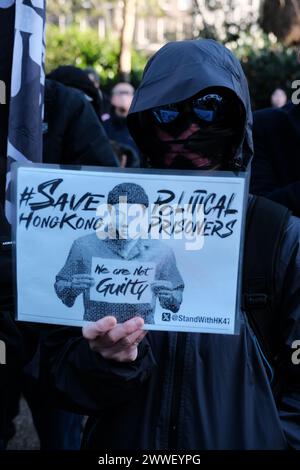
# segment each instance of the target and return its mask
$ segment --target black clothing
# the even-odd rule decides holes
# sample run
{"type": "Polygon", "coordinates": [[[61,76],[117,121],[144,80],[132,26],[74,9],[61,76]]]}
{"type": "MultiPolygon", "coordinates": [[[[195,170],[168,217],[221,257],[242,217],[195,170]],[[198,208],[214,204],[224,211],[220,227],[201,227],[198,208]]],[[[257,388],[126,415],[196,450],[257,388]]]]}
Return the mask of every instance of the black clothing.
{"type": "Polygon", "coordinates": [[[43,141],[43,163],[73,164],[107,166],[119,166],[118,161],[113,152],[106,134],[92,107],[80,91],[70,88],[51,80],[46,80],[45,93],[45,109],[43,141]]]}
{"type": "Polygon", "coordinates": [[[288,207],[296,216],[300,217],[300,160],[299,156],[300,142],[300,105],[289,104],[280,109],[266,109],[255,112],[254,117],[253,130],[254,152],[250,189],[255,194],[265,196],[288,207]]]}
{"type": "MultiPolygon", "coordinates": [[[[240,335],[200,334],[150,331],[140,344],[138,357],[134,362],[122,363],[106,359],[92,350],[77,328],[59,328],[50,335],[44,345],[44,370],[50,371],[50,382],[63,402],[74,409],[92,416],[85,431],[84,447],[99,449],[154,449],[159,450],[216,449],[286,449],[289,445],[300,449],[300,411],[299,380],[295,377],[286,377],[284,390],[276,405],[260,347],[242,307],[240,313],[240,335]]],[[[240,145],[233,159],[245,169],[252,157],[252,118],[247,83],[238,60],[224,47],[211,40],[169,42],[148,61],[140,87],[136,93],[128,119],[130,130],[140,148],[151,156],[153,148],[147,127],[143,127],[143,112],[151,108],[187,99],[206,87],[215,86],[229,87],[240,98],[247,115],[240,145]]],[[[279,250],[279,266],[275,273],[274,283],[280,296],[280,303],[285,321],[282,331],[282,342],[291,350],[292,342],[300,337],[300,293],[299,286],[300,264],[300,220],[290,217],[279,250]]]]}
{"type": "Polygon", "coordinates": [[[109,119],[105,120],[103,123],[104,128],[110,140],[117,142],[121,147],[124,146],[126,155],[127,153],[127,162],[126,166],[134,168],[136,167],[140,167],[140,163],[139,150],[129,132],[125,118],[121,118],[116,115],[112,112],[109,119]],[[130,153],[127,151],[130,150],[130,153]]]}

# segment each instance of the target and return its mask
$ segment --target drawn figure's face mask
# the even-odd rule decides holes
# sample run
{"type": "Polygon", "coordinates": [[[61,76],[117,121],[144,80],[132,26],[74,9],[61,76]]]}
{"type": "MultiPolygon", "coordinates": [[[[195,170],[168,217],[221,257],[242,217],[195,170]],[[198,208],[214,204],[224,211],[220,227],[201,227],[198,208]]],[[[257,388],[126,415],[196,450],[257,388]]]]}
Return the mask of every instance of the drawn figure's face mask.
{"type": "Polygon", "coordinates": [[[229,90],[223,89],[217,89],[200,93],[188,100],[151,109],[147,112],[155,137],[159,142],[158,152],[151,152],[155,155],[152,162],[155,167],[160,168],[208,170],[209,169],[227,169],[229,160],[233,158],[242,135],[244,124],[243,108],[237,96],[229,90]]]}
{"type": "Polygon", "coordinates": [[[147,226],[143,226],[140,222],[136,223],[138,216],[142,217],[145,213],[146,207],[141,204],[116,204],[110,208],[110,221],[108,225],[109,244],[112,249],[120,256],[125,259],[132,259],[140,253],[140,249],[139,248],[141,239],[147,234],[147,230],[143,230],[147,226]]]}

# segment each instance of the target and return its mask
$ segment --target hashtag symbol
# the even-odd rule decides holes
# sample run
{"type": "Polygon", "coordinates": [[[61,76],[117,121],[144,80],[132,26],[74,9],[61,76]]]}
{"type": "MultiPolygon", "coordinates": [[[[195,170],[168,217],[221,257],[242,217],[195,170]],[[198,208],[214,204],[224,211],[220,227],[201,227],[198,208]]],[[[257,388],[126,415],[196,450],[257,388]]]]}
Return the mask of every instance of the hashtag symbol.
{"type": "Polygon", "coordinates": [[[22,206],[23,202],[24,202],[27,207],[28,203],[33,197],[35,193],[33,190],[33,188],[30,189],[30,192],[28,187],[26,187],[26,188],[20,196],[20,207],[22,206]]]}

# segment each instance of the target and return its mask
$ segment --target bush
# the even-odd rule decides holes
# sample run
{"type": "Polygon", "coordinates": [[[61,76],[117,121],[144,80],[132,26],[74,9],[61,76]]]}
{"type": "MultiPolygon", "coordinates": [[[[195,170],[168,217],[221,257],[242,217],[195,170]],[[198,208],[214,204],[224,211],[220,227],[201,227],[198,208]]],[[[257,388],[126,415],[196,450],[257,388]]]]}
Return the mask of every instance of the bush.
{"type": "Polygon", "coordinates": [[[273,91],[278,87],[284,89],[289,99],[292,93],[292,81],[300,77],[300,66],[297,59],[297,54],[295,50],[283,49],[276,50],[264,49],[258,53],[254,52],[250,53],[247,57],[242,58],[242,64],[249,83],[251,96],[254,108],[258,109],[270,106],[270,97],[273,91]]]}
{"type": "Polygon", "coordinates": [[[300,65],[297,58],[297,50],[294,48],[288,48],[279,43],[273,38],[263,34],[258,30],[255,35],[248,34],[244,36],[240,36],[238,41],[235,45],[227,44],[240,59],[245,73],[248,80],[253,109],[265,108],[270,106],[270,98],[273,91],[277,88],[282,88],[290,99],[293,90],[291,85],[293,81],[300,78],[300,65]]]}
{"type": "MultiPolygon", "coordinates": [[[[65,32],[60,31],[58,27],[53,25],[47,25],[47,32],[46,55],[46,74],[61,65],[74,65],[81,68],[92,66],[100,74],[102,87],[105,89],[110,87],[118,81],[117,73],[118,55],[118,45],[117,41],[100,41],[96,31],[89,29],[85,31],[81,31],[75,26],[67,28],[65,32]]],[[[141,76],[147,58],[133,50],[133,63],[132,82],[136,87],[141,76]]]]}

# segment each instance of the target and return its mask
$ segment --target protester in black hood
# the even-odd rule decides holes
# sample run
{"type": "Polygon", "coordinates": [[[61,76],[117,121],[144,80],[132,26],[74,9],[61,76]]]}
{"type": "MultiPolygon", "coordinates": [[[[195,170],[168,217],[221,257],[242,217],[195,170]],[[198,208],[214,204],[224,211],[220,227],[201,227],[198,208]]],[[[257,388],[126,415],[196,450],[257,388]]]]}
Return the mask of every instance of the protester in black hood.
{"type": "MultiPolygon", "coordinates": [[[[106,317],[84,328],[82,338],[76,329],[60,328],[48,338],[44,357],[46,361],[44,369],[50,371],[51,379],[60,399],[91,416],[84,434],[84,447],[107,450],[111,449],[160,450],[275,449],[300,448],[300,424],[299,368],[291,362],[292,342],[300,337],[300,253],[299,248],[300,222],[290,216],[278,249],[279,257],[272,282],[276,287],[276,306],[282,311],[282,324],[278,325],[282,345],[287,351],[287,356],[282,356],[284,372],[269,363],[255,334],[246,307],[240,307],[240,334],[234,336],[207,334],[142,331],[143,320],[137,317],[119,325],[114,317],[106,317]],[[283,387],[275,397],[272,375],[274,370],[283,387]]],[[[168,43],[154,55],[146,67],[141,84],[136,93],[128,118],[130,131],[154,168],[189,168],[244,171],[249,164],[252,154],[251,124],[252,120],[247,83],[240,64],[230,51],[212,40],[194,40],[168,43]]],[[[268,237],[263,237],[263,243],[269,244],[268,237]]]]}
{"type": "Polygon", "coordinates": [[[70,87],[65,86],[53,80],[46,79],[45,86],[45,109],[43,127],[43,163],[72,164],[106,166],[119,166],[118,160],[114,153],[107,136],[100,121],[97,117],[92,107],[80,91],[70,87]]]}
{"type": "Polygon", "coordinates": [[[247,83],[240,65],[231,55],[225,54],[214,62],[211,53],[219,54],[219,45],[210,41],[204,42],[192,42],[170,43],[150,59],[145,69],[142,82],[134,97],[128,118],[129,130],[142,151],[148,158],[150,165],[160,168],[193,168],[204,169],[209,166],[221,165],[221,169],[244,170],[252,157],[252,139],[251,132],[252,120],[247,83]],[[170,84],[170,71],[174,66],[174,71],[170,84]],[[165,113],[168,122],[163,123],[165,113]],[[159,81],[159,90],[156,81],[154,77],[159,81]],[[195,159],[192,150],[196,150],[195,159]],[[179,156],[173,158],[171,154],[179,156]],[[194,112],[190,113],[191,108],[194,112]]]}
{"type": "Polygon", "coordinates": [[[87,100],[90,101],[98,117],[100,118],[102,111],[102,94],[100,90],[96,88],[94,84],[85,71],[77,67],[70,65],[65,65],[59,67],[48,74],[47,78],[54,80],[63,84],[67,86],[75,88],[81,90],[85,95],[87,100]]]}

